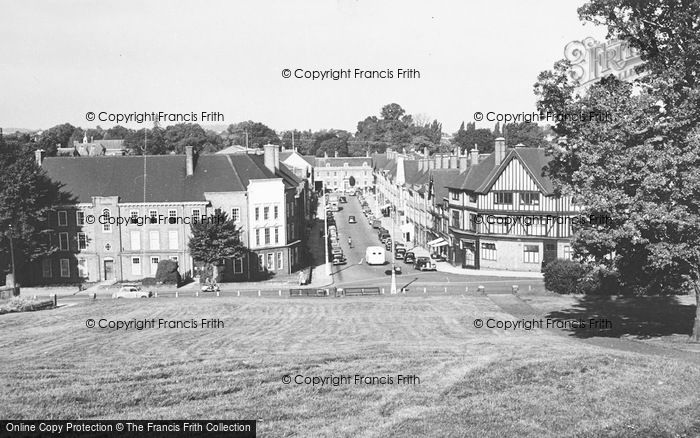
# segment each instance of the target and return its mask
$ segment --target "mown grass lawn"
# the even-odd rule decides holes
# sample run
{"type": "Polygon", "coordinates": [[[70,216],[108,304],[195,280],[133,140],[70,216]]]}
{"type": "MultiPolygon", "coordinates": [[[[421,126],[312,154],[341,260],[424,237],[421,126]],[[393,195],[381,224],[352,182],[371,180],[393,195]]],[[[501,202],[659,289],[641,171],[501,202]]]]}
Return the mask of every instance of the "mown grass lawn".
{"type": "Polygon", "coordinates": [[[319,299],[210,298],[98,301],[47,311],[0,316],[0,417],[34,419],[104,418],[123,419],[258,419],[259,436],[461,437],[466,436],[696,436],[700,434],[700,370],[697,365],[656,356],[647,356],[602,349],[544,331],[505,331],[473,328],[474,318],[509,319],[487,297],[400,297],[319,299]],[[162,318],[172,320],[220,318],[226,326],[221,329],[155,329],[119,331],[85,327],[87,318],[118,320],[162,318]],[[283,375],[332,376],[357,375],[374,376],[417,375],[421,384],[314,386],[282,383],[283,375]]]}

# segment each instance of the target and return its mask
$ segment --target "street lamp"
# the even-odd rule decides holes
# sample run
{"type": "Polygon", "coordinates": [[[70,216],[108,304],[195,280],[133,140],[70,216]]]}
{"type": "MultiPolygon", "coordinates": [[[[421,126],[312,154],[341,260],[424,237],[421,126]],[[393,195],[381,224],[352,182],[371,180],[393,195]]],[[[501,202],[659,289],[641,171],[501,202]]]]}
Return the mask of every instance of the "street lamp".
{"type": "Polygon", "coordinates": [[[9,235],[10,246],[11,262],[12,276],[12,280],[13,284],[11,285],[13,288],[13,295],[16,286],[17,280],[16,282],[15,260],[14,253],[13,240],[12,233],[13,229],[12,224],[8,225],[9,231],[8,235],[9,235]]]}

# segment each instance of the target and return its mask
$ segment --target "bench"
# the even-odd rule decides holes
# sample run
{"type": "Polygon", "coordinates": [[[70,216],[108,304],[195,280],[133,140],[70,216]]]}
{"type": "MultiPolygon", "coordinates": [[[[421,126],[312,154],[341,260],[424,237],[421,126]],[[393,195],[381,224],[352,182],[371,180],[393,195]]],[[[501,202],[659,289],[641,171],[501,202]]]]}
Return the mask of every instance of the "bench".
{"type": "Polygon", "coordinates": [[[346,296],[372,295],[381,295],[381,290],[377,287],[368,287],[364,288],[345,288],[342,293],[346,296]]]}
{"type": "Polygon", "coordinates": [[[311,288],[305,289],[297,288],[295,289],[290,289],[289,294],[290,292],[290,297],[304,297],[313,296],[317,297],[322,296],[328,296],[329,294],[328,289],[315,289],[311,288]]]}

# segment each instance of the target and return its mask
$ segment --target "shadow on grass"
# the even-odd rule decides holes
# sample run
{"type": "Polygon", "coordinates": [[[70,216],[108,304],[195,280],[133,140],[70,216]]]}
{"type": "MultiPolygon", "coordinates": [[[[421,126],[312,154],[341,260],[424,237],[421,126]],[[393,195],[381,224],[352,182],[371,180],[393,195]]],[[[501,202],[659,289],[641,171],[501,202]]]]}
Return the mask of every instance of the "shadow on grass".
{"type": "Polygon", "coordinates": [[[618,338],[623,335],[630,335],[642,338],[648,338],[666,336],[678,334],[687,335],[691,334],[695,313],[695,305],[687,305],[682,303],[674,296],[636,297],[617,297],[583,296],[574,307],[548,313],[545,317],[560,320],[582,320],[586,323],[577,328],[565,329],[574,336],[580,338],[603,337],[613,337],[618,338]],[[610,321],[608,328],[591,330],[589,319],[606,319],[610,321]]]}

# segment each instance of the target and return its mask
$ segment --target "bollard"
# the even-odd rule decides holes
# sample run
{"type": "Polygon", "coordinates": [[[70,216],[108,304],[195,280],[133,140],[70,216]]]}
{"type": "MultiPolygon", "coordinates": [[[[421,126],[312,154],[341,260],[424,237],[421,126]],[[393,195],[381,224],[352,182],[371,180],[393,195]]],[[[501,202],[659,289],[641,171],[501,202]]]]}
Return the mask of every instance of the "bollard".
{"type": "Polygon", "coordinates": [[[528,285],[528,292],[531,292],[532,290],[532,285],[528,285]]]}
{"type": "Polygon", "coordinates": [[[381,294],[384,294],[384,288],[381,289],[381,294]]]}
{"type": "Polygon", "coordinates": [[[261,292],[259,289],[258,291],[258,295],[260,298],[261,294],[261,292]]]}
{"type": "Polygon", "coordinates": [[[465,293],[468,293],[469,291],[469,287],[467,286],[465,286],[465,293]]]}
{"type": "Polygon", "coordinates": [[[447,293],[447,289],[448,288],[444,287],[444,293],[447,293]]]}
{"type": "Polygon", "coordinates": [[[92,299],[95,300],[96,300],[96,293],[93,292],[91,295],[92,295],[92,299]]]}
{"type": "Polygon", "coordinates": [[[426,287],[424,287],[424,292],[423,290],[424,294],[428,291],[427,290],[426,287]]]}
{"type": "Polygon", "coordinates": [[[198,297],[199,295],[199,291],[198,290],[195,292],[195,296],[198,297]]]}
{"type": "Polygon", "coordinates": [[[477,292],[481,295],[484,295],[485,293],[485,287],[483,285],[479,285],[477,288],[477,292]]]}
{"type": "Polygon", "coordinates": [[[279,291],[279,295],[281,298],[282,294],[282,292],[280,289],[279,291]]]}
{"type": "Polygon", "coordinates": [[[158,292],[156,292],[158,291],[154,292],[154,297],[157,298],[158,296],[158,292]]]}
{"type": "Polygon", "coordinates": [[[519,290],[519,286],[517,285],[512,285],[512,292],[513,294],[517,294],[519,290]]]}
{"type": "Polygon", "coordinates": [[[50,297],[53,303],[53,306],[56,307],[57,305],[57,295],[55,294],[51,294],[50,297]]]}
{"type": "Polygon", "coordinates": [[[240,297],[240,290],[237,291],[237,296],[240,297]]]}
{"type": "Polygon", "coordinates": [[[217,289],[216,296],[219,297],[220,295],[220,293],[217,289]]]}
{"type": "Polygon", "coordinates": [[[178,291],[176,291],[175,294],[175,298],[178,298],[179,294],[178,296],[178,291]]]}
{"type": "Polygon", "coordinates": [[[37,296],[35,295],[33,295],[32,300],[35,300],[33,301],[37,300],[37,296]]]}

